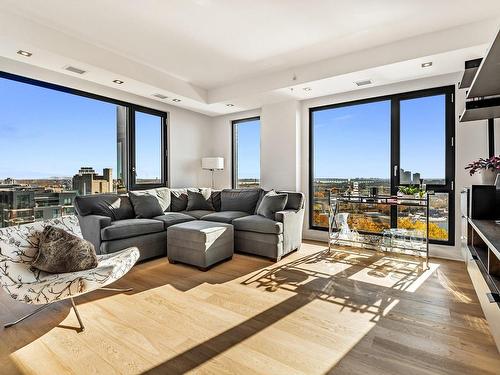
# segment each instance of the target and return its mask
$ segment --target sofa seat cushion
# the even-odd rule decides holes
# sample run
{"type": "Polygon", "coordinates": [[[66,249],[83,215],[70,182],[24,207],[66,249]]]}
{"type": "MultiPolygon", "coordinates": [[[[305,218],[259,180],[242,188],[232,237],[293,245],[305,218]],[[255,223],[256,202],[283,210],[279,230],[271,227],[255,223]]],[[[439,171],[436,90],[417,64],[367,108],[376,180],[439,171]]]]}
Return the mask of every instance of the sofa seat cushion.
{"type": "Polygon", "coordinates": [[[171,226],[177,224],[192,221],[196,219],[192,216],[188,215],[184,213],[178,212],[165,212],[164,215],[154,217],[153,219],[157,221],[159,221],[163,223],[165,229],[166,229],[171,226]]]}
{"type": "Polygon", "coordinates": [[[157,220],[149,219],[127,219],[113,222],[112,221],[110,226],[106,227],[101,230],[101,237],[103,241],[114,240],[133,237],[141,235],[155,233],[163,231],[164,229],[163,223],[157,220]]]}
{"type": "Polygon", "coordinates": [[[246,231],[259,233],[270,234],[279,234],[283,233],[283,223],[274,220],[258,215],[252,215],[235,219],[234,219],[232,223],[235,230],[240,231],[246,231]]]}
{"type": "Polygon", "coordinates": [[[215,212],[216,211],[210,210],[192,210],[190,211],[183,211],[180,213],[185,214],[193,217],[196,219],[201,219],[202,217],[215,212]]]}
{"type": "Polygon", "coordinates": [[[220,222],[227,223],[231,224],[233,220],[239,218],[247,216],[249,216],[249,214],[245,212],[239,211],[223,211],[219,212],[216,212],[206,215],[201,218],[201,220],[216,222],[220,222]]]}

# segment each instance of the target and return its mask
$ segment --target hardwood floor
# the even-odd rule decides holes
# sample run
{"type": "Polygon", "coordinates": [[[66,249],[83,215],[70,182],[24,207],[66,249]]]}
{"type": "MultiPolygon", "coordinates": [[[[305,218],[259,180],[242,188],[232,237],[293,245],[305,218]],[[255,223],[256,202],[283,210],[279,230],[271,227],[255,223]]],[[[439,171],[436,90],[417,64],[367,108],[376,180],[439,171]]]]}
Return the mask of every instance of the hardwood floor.
{"type": "MultiPolygon", "coordinates": [[[[500,358],[479,305],[464,265],[458,262],[431,259],[430,270],[424,271],[414,258],[396,258],[375,252],[343,249],[328,254],[324,244],[309,242],[301,250],[275,264],[261,258],[239,255],[207,272],[177,264],[168,264],[166,257],[138,265],[115,286],[135,288],[133,292],[122,294],[99,291],[78,298],[79,309],[86,325],[86,332],[75,332],[78,324],[68,301],[59,303],[14,328],[0,329],[0,374],[178,374],[186,372],[220,374],[406,374],[499,374],[500,358]]],[[[1,291],[0,296],[0,322],[11,320],[34,308],[13,301],[1,291]]]]}

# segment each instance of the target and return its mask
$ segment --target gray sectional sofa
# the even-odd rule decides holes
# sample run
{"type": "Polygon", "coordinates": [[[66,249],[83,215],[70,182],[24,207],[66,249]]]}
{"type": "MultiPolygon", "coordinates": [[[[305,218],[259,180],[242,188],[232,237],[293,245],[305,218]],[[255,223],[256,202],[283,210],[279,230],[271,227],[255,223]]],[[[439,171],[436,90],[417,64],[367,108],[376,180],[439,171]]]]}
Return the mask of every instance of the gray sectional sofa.
{"type": "Polygon", "coordinates": [[[93,243],[98,254],[107,254],[132,246],[139,248],[141,255],[140,260],[167,255],[167,229],[174,225],[196,220],[201,220],[231,224],[234,228],[234,250],[278,260],[283,256],[299,248],[301,244],[304,209],[304,194],[294,192],[278,192],[288,194],[285,209],[276,212],[273,219],[258,215],[256,211],[266,192],[261,189],[226,189],[219,191],[208,189],[188,188],[184,189],[154,188],[157,197],[161,197],[161,214],[149,217],[142,212],[138,214],[137,204],[135,210],[132,202],[134,196],[113,194],[106,194],[79,196],[75,198],[75,207],[84,238],[93,243]],[[212,209],[189,210],[188,191],[203,193],[212,209]]]}

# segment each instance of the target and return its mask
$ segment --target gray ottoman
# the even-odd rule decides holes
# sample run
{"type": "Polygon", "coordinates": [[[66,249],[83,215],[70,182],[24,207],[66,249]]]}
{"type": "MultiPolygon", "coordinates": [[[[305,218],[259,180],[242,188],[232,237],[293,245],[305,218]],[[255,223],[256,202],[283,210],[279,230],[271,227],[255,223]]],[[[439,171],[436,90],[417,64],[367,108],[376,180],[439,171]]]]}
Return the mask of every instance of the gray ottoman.
{"type": "Polygon", "coordinates": [[[234,243],[233,226],[230,224],[215,222],[197,220],[170,226],[167,230],[167,255],[170,263],[180,262],[195,266],[204,271],[208,270],[209,267],[224,260],[229,259],[233,256],[234,243]]]}

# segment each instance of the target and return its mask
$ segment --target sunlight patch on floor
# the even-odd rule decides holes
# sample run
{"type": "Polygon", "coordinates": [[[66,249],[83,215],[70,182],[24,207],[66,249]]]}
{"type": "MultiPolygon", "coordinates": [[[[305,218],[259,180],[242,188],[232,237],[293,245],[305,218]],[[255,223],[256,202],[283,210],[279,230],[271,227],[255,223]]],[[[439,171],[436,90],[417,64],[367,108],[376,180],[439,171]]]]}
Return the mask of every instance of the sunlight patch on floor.
{"type": "Polygon", "coordinates": [[[416,261],[409,261],[389,256],[384,256],[349,277],[349,279],[363,282],[396,290],[411,292],[415,292],[440,265],[430,263],[428,269],[424,269],[422,262],[416,261]]]}

